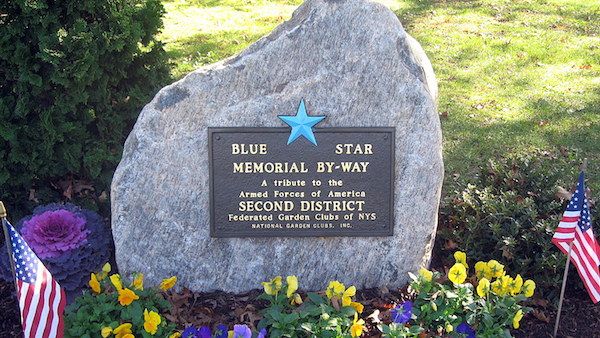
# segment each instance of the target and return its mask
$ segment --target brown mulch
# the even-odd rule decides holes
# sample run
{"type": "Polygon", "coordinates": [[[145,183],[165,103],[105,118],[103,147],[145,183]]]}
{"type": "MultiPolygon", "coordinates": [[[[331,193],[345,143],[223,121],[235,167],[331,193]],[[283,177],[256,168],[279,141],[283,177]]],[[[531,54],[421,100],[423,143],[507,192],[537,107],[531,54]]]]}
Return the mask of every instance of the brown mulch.
{"type": "Polygon", "coordinates": [[[22,333],[20,323],[17,300],[15,294],[14,284],[4,282],[0,280],[0,337],[22,337],[22,333]]]}
{"type": "MultiPolygon", "coordinates": [[[[262,291],[257,290],[237,295],[223,292],[201,293],[192,292],[184,289],[181,292],[170,294],[169,298],[173,304],[173,311],[166,316],[177,323],[180,329],[192,324],[199,326],[207,325],[213,327],[221,323],[231,324],[238,323],[245,323],[255,327],[260,319],[260,310],[264,308],[267,303],[255,299],[262,291]]],[[[559,337],[600,337],[600,305],[594,305],[586,294],[567,294],[563,307],[559,337]]],[[[514,337],[535,338],[544,338],[552,336],[554,322],[556,311],[540,299],[529,305],[534,308],[534,312],[526,315],[522,322],[521,329],[513,331],[514,337]]],[[[356,299],[365,305],[364,318],[377,311],[381,319],[389,321],[389,309],[406,299],[405,290],[388,290],[384,288],[359,290],[356,299]]],[[[17,303],[14,297],[14,285],[0,281],[0,337],[22,337],[20,327],[17,303]]],[[[381,337],[371,319],[367,318],[366,322],[368,329],[364,337],[381,337]]]]}

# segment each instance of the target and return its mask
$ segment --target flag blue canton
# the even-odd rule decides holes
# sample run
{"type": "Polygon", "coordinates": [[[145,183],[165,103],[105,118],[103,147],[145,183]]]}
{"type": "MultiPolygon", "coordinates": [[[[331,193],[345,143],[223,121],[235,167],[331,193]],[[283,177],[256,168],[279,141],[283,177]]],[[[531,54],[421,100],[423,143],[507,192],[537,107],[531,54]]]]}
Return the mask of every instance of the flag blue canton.
{"type": "Polygon", "coordinates": [[[15,271],[17,279],[21,280],[24,282],[32,284],[36,281],[38,265],[38,259],[28,245],[10,223],[7,223],[12,249],[12,254],[15,265],[15,271]]]}
{"type": "Polygon", "coordinates": [[[578,222],[578,225],[581,231],[584,232],[591,228],[591,218],[588,204],[588,200],[585,194],[584,176],[582,172],[579,177],[576,189],[567,207],[566,211],[581,211],[581,215],[578,222]]]}

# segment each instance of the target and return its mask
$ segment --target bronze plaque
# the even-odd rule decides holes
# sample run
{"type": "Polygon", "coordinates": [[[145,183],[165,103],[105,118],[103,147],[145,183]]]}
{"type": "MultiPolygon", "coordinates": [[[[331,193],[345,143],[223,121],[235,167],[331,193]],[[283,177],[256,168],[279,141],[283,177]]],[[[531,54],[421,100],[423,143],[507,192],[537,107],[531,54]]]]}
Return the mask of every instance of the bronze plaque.
{"type": "Polygon", "coordinates": [[[394,215],[394,165],[395,129],[386,127],[373,128],[334,128],[314,129],[314,134],[318,142],[316,146],[303,137],[287,145],[290,128],[209,128],[211,237],[296,237],[319,236],[389,236],[393,235],[394,215]]]}

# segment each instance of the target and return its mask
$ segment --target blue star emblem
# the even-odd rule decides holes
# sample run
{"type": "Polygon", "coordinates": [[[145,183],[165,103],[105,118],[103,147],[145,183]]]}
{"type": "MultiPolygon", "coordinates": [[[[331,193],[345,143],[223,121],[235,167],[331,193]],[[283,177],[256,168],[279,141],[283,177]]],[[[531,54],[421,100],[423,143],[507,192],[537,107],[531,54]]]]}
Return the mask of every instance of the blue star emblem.
{"type": "Polygon", "coordinates": [[[291,127],[291,132],[287,142],[288,145],[293,142],[301,136],[303,136],[309,141],[316,146],[317,142],[313,133],[312,127],[323,120],[325,117],[324,115],[316,116],[309,116],[306,111],[304,100],[301,100],[296,116],[280,115],[278,117],[291,127]]]}

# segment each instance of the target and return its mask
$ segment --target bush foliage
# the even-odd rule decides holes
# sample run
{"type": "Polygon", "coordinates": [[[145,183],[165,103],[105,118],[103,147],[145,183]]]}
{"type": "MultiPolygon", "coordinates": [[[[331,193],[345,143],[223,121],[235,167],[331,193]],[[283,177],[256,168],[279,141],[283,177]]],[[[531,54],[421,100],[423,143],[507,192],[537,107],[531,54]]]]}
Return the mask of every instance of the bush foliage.
{"type": "Polygon", "coordinates": [[[84,180],[95,186],[95,197],[107,187],[115,167],[121,155],[122,145],[141,107],[168,77],[168,67],[163,47],[154,37],[162,24],[163,7],[159,0],[64,1],[38,0],[9,0],[0,2],[0,151],[0,198],[8,201],[17,217],[29,213],[35,204],[57,200],[64,196],[71,197],[73,187],[66,187],[58,183],[66,178],[84,180]]]}
{"type": "MultiPolygon", "coordinates": [[[[576,184],[579,163],[572,156],[562,155],[554,155],[536,152],[525,156],[520,156],[489,162],[481,171],[476,180],[461,190],[448,195],[443,204],[440,217],[440,226],[437,239],[440,245],[448,254],[455,249],[465,251],[472,259],[486,261],[500,257],[507,263],[507,269],[524,276],[535,276],[541,295],[548,299],[556,299],[560,288],[565,261],[565,256],[550,242],[568,201],[557,198],[557,188],[561,186],[569,190],[576,184]]],[[[575,288],[583,288],[573,269],[570,276],[574,284],[579,283],[575,288]]]]}

